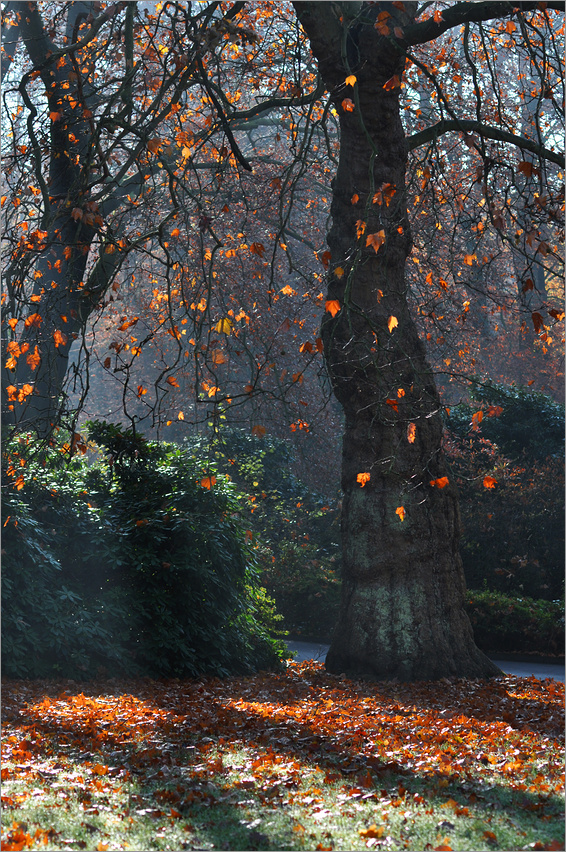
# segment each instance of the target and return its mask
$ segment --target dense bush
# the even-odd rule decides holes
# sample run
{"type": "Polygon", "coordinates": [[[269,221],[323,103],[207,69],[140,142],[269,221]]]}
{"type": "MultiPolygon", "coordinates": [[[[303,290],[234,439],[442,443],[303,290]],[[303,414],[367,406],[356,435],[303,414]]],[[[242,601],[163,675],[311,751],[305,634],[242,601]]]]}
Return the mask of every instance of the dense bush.
{"type": "Polygon", "coordinates": [[[82,458],[63,466],[60,448],[50,448],[40,462],[30,458],[24,440],[5,449],[13,461],[20,452],[26,487],[15,491],[8,476],[4,481],[3,519],[2,654],[5,674],[34,676],[61,673],[72,676],[96,673],[101,667],[117,672],[172,676],[251,671],[276,664],[280,656],[261,619],[276,620],[272,603],[260,589],[253,555],[241,517],[241,503],[235,485],[208,465],[204,468],[190,452],[171,445],[158,445],[106,423],[93,423],[90,436],[106,451],[105,458],[89,466],[82,458]]]}
{"type": "Polygon", "coordinates": [[[564,457],[564,441],[565,419],[564,405],[555,401],[548,395],[513,385],[505,385],[485,380],[474,379],[470,389],[470,402],[463,403],[451,409],[447,424],[452,434],[463,439],[470,435],[473,414],[481,410],[483,416],[478,431],[482,436],[498,446],[502,454],[514,460],[544,461],[550,456],[560,459],[564,457]]]}
{"type": "Polygon", "coordinates": [[[545,655],[564,654],[564,608],[561,601],[550,601],[536,600],[526,597],[515,597],[485,590],[473,591],[467,593],[466,608],[472,624],[477,645],[487,653],[509,652],[518,653],[536,653],[545,655]]]}
{"type": "Polygon", "coordinates": [[[473,405],[465,411],[451,411],[448,423],[449,431],[445,446],[452,475],[459,487],[463,532],[461,548],[467,585],[472,588],[486,587],[503,592],[552,600],[562,596],[564,587],[564,468],[562,451],[564,420],[563,407],[541,394],[528,394],[522,389],[491,386],[493,393],[482,400],[483,408],[473,405]],[[485,414],[480,423],[472,424],[472,414],[480,409],[485,414]]]}

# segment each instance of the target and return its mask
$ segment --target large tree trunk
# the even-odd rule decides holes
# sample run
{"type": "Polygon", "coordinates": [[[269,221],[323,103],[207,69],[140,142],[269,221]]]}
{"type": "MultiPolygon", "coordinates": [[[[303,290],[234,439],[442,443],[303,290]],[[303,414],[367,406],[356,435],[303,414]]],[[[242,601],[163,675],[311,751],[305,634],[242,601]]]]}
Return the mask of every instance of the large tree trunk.
{"type": "MultiPolygon", "coordinates": [[[[323,325],[325,355],[334,390],[345,414],[342,472],[343,593],[340,614],[326,663],[329,671],[367,678],[411,680],[451,676],[484,677],[501,673],[474,644],[471,626],[463,608],[465,584],[458,546],[460,527],[457,494],[452,482],[445,483],[446,469],[441,447],[442,432],[441,407],[432,374],[408,309],[404,266],[411,247],[405,195],[406,146],[399,111],[399,81],[403,72],[405,57],[374,26],[380,4],[370,6],[354,3],[295,3],[296,8],[340,117],[342,150],[333,189],[332,224],[328,239],[331,254],[328,299],[331,304],[323,325]],[[354,88],[343,81],[352,73],[358,78],[354,88]],[[356,104],[352,111],[343,101],[347,98],[356,104]]],[[[406,25],[417,4],[405,3],[404,13],[387,3],[389,27],[406,25]]]]}

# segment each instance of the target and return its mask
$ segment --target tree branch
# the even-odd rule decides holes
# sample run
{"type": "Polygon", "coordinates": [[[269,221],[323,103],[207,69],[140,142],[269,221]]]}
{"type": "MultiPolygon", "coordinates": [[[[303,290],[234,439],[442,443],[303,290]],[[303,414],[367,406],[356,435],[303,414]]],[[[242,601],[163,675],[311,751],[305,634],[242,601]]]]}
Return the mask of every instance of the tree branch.
{"type": "Polygon", "coordinates": [[[235,129],[246,129],[246,122],[255,117],[271,112],[276,109],[281,109],[309,104],[321,98],[327,88],[319,77],[315,90],[306,96],[287,98],[272,98],[246,110],[240,111],[235,111],[228,116],[230,121],[235,127],[235,129]]]}
{"type": "Polygon", "coordinates": [[[2,11],[1,55],[1,79],[3,79],[10,67],[15,55],[20,35],[20,30],[18,12],[19,3],[15,2],[8,2],[2,11]],[[16,22],[9,21],[11,14],[15,16],[16,22]]]}
{"type": "Polygon", "coordinates": [[[491,127],[475,120],[459,119],[446,120],[445,119],[406,138],[408,150],[412,150],[437,138],[447,132],[455,131],[464,133],[471,132],[477,133],[484,137],[514,145],[519,148],[535,154],[542,158],[555,163],[563,168],[565,167],[565,157],[542,146],[532,140],[526,138],[495,127],[491,127]]]}
{"type": "Polygon", "coordinates": [[[510,17],[518,11],[523,12],[540,10],[542,5],[548,9],[564,12],[564,3],[551,0],[543,4],[536,2],[503,2],[499,0],[479,0],[479,2],[459,2],[448,8],[442,10],[442,19],[437,22],[432,17],[426,20],[404,28],[401,43],[405,45],[411,45],[422,44],[434,40],[447,30],[468,23],[478,23],[492,19],[510,17]]]}

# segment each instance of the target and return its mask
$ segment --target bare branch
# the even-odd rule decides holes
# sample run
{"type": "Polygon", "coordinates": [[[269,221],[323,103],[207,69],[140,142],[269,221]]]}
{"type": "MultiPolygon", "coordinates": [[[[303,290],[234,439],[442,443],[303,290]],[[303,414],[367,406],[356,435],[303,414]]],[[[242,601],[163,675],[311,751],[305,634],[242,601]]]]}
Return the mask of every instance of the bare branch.
{"type": "Polygon", "coordinates": [[[526,150],[564,168],[566,159],[563,155],[550,150],[530,139],[511,133],[500,128],[488,126],[478,121],[462,119],[454,119],[450,120],[442,120],[435,124],[406,138],[408,150],[413,150],[447,132],[477,133],[484,137],[514,145],[522,150],[526,150]]]}

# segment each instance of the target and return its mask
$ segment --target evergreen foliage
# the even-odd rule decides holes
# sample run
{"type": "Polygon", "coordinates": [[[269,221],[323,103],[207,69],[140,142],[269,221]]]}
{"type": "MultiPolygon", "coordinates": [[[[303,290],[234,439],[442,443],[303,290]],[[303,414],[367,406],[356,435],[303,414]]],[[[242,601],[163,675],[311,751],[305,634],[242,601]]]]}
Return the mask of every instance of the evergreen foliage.
{"type": "MultiPolygon", "coordinates": [[[[25,487],[18,492],[7,488],[3,503],[3,588],[2,654],[5,674],[21,676],[91,675],[101,670],[156,676],[244,673],[278,664],[283,647],[271,639],[262,620],[274,620],[273,604],[260,589],[253,555],[241,517],[241,505],[236,486],[209,466],[205,469],[192,454],[173,445],[157,445],[110,424],[96,422],[89,425],[90,434],[105,451],[105,457],[90,466],[84,458],[73,458],[68,466],[61,465],[61,448],[51,447],[40,461],[27,459],[25,487]]],[[[16,447],[5,448],[26,457],[30,449],[21,436],[16,447]]]]}

